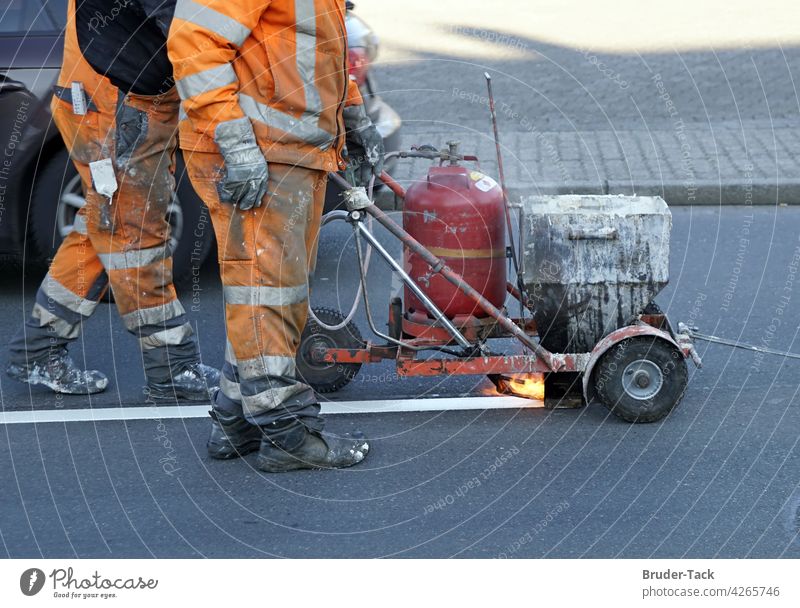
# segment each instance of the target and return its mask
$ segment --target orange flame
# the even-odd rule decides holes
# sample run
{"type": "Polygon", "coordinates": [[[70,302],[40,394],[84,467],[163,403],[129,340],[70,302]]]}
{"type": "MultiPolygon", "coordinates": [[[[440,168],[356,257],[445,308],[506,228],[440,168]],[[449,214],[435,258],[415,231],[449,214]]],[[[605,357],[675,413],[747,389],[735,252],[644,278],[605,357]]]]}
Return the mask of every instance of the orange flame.
{"type": "Polygon", "coordinates": [[[536,373],[524,374],[504,375],[500,377],[498,384],[498,391],[504,393],[535,400],[544,400],[545,387],[543,374],[536,373]]]}

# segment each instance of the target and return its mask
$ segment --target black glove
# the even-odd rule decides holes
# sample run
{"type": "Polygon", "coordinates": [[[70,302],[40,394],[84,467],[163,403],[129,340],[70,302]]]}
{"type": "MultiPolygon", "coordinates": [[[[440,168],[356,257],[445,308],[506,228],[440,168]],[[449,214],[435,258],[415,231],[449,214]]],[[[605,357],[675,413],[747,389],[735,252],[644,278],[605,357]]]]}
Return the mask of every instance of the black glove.
{"type": "Polygon", "coordinates": [[[347,106],[344,110],[344,122],[346,130],[346,144],[348,152],[348,164],[353,170],[357,186],[367,187],[372,176],[379,177],[383,169],[385,151],[382,137],[366,113],[364,105],[347,106]]]}

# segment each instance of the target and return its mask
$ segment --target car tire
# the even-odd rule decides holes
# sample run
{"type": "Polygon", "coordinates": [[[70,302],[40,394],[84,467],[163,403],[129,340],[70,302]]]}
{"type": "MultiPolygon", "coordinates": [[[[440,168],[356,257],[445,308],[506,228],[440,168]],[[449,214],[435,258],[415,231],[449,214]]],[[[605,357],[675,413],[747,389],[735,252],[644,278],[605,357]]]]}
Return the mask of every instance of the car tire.
{"type": "Polygon", "coordinates": [[[29,244],[25,251],[24,264],[45,267],[51,262],[63,239],[57,228],[57,214],[62,201],[62,196],[69,191],[69,184],[77,179],[80,188],[78,173],[70,161],[66,150],[60,149],[47,160],[43,166],[38,167],[34,174],[34,187],[32,192],[28,222],[29,244]]]}
{"type": "MultiPolygon", "coordinates": [[[[65,149],[59,149],[37,173],[31,203],[29,225],[29,232],[33,247],[29,249],[31,259],[45,266],[51,262],[66,235],[71,232],[75,215],[84,202],[80,178],[65,149]]],[[[173,281],[178,288],[189,286],[213,248],[214,239],[208,210],[193,190],[185,173],[185,167],[179,155],[176,174],[177,186],[175,201],[170,207],[168,217],[174,236],[170,241],[173,252],[173,281]]]]}

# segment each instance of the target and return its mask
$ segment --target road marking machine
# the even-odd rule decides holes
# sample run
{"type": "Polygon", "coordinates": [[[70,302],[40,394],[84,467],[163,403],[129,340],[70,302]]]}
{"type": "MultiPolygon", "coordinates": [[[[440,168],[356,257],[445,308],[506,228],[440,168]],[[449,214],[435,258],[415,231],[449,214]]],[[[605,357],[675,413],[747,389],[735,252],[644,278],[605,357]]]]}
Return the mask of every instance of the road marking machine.
{"type": "Polygon", "coordinates": [[[498,156],[499,182],[467,163],[477,163],[477,157],[461,154],[455,141],[440,150],[428,145],[392,154],[404,158],[423,158],[433,161],[426,176],[405,189],[384,172],[382,182],[403,201],[402,227],[372,203],[371,189],[353,188],[339,174],[330,175],[347,189],[344,195],[345,209],[327,214],[323,222],[349,221],[354,231],[361,285],[353,308],[347,316],[331,309],[313,309],[297,355],[298,374],[319,392],[333,392],[348,383],[364,364],[393,359],[399,376],[488,375],[500,392],[543,399],[546,379],[568,378],[579,386],[586,402],[599,401],[626,422],[648,422],[662,419],[680,402],[688,382],[687,358],[701,366],[690,329],[680,324],[676,331],[652,299],[668,284],[671,212],[660,197],[601,195],[531,196],[511,205],[505,184],[490,77],[486,75],[498,156]],[[404,283],[404,293],[390,299],[388,331],[380,332],[371,313],[366,284],[366,271],[373,251],[382,257],[404,283]],[[370,229],[374,220],[403,244],[403,261],[396,261],[370,229]],[[351,319],[363,298],[367,320],[380,343],[364,341],[351,319]],[[522,348],[513,353],[496,352],[490,345],[503,338],[514,338],[522,348]],[[519,316],[510,316],[505,302],[519,307],[519,316]]]}

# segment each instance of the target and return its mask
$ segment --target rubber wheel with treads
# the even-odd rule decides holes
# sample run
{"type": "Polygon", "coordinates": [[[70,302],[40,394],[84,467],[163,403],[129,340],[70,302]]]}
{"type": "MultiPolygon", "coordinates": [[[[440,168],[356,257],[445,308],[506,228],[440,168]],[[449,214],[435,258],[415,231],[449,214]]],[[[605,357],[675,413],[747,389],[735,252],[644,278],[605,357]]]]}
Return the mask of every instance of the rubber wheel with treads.
{"type": "MultiPolygon", "coordinates": [[[[308,321],[301,337],[301,341],[296,357],[297,377],[319,393],[330,393],[340,390],[356,376],[362,363],[341,363],[321,361],[318,355],[321,349],[330,348],[361,349],[365,347],[365,343],[355,324],[351,322],[338,330],[329,330],[322,326],[309,316],[308,321]]],[[[343,315],[335,310],[327,308],[314,308],[314,313],[323,323],[333,326],[340,324],[344,319],[343,315]]]]}
{"type": "Polygon", "coordinates": [[[592,372],[592,381],[595,395],[613,414],[628,422],[639,423],[654,422],[661,419],[672,411],[682,399],[688,383],[688,368],[683,354],[673,345],[661,338],[650,336],[627,338],[616,344],[603,354],[592,372]]]}

